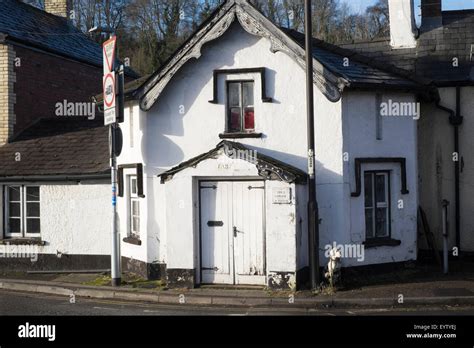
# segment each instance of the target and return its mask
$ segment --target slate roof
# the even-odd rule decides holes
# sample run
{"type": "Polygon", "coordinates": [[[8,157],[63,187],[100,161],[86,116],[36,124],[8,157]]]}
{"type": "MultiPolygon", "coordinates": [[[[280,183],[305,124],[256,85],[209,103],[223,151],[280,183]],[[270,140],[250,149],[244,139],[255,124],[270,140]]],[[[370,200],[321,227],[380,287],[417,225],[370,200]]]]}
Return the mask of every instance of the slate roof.
{"type": "MultiPolygon", "coordinates": [[[[7,40],[21,43],[38,48],[63,56],[99,67],[103,66],[102,50],[101,46],[89,38],[65,19],[61,17],[53,15],[30,5],[26,4],[19,0],[0,0],[0,33],[7,35],[7,40]]],[[[127,75],[134,77],[139,76],[132,70],[128,68],[126,70],[127,75]]]]}
{"type": "Polygon", "coordinates": [[[13,40],[40,47],[59,54],[64,55],[98,66],[102,66],[102,51],[99,45],[86,37],[83,33],[67,22],[67,20],[61,17],[53,15],[17,0],[2,0],[0,3],[0,32],[6,34],[13,40]]]}
{"type": "MultiPolygon", "coordinates": [[[[313,38],[313,57],[324,65],[327,69],[331,71],[336,75],[344,78],[350,83],[349,87],[356,88],[364,88],[372,86],[386,88],[391,88],[424,89],[423,85],[426,81],[413,79],[407,72],[392,65],[384,64],[380,64],[372,59],[364,56],[354,51],[336,46],[315,38],[313,38]],[[348,58],[348,66],[344,66],[344,58],[348,58]]],[[[303,48],[305,45],[305,35],[297,31],[284,28],[280,28],[303,48]]]]}
{"type": "Polygon", "coordinates": [[[214,149],[183,162],[182,163],[159,175],[163,184],[169,180],[177,173],[189,167],[194,167],[201,162],[207,159],[214,158],[222,151],[229,157],[234,155],[239,159],[245,160],[255,164],[259,172],[259,175],[263,176],[267,179],[278,180],[292,183],[305,184],[307,180],[307,174],[303,171],[295,167],[269,156],[263,154],[245,145],[238,142],[234,142],[222,140],[214,149]],[[251,154],[257,154],[252,159],[252,155],[239,157],[240,153],[251,154]]]}
{"type": "Polygon", "coordinates": [[[0,161],[1,165],[0,180],[10,177],[36,176],[49,175],[74,176],[105,174],[109,173],[108,127],[103,127],[103,119],[92,120],[77,117],[64,119],[56,117],[56,118],[41,119],[21,133],[11,142],[0,147],[0,161]],[[18,152],[21,156],[21,160],[16,162],[15,157],[18,152]]]}
{"type": "Polygon", "coordinates": [[[425,30],[422,26],[420,35],[417,41],[417,47],[409,49],[392,49],[390,45],[390,39],[386,38],[369,41],[359,41],[339,44],[342,47],[357,51],[370,58],[376,63],[391,64],[406,70],[412,74],[429,80],[438,86],[463,85],[474,85],[474,54],[473,50],[474,40],[474,10],[458,10],[456,11],[442,11],[442,26],[425,30]],[[458,58],[459,66],[455,67],[452,63],[454,57],[458,58]]]}
{"type": "MultiPolygon", "coordinates": [[[[326,83],[322,91],[330,100],[334,101],[338,100],[344,88],[381,89],[394,89],[415,91],[422,97],[427,99],[432,97],[436,92],[426,86],[424,79],[417,78],[406,71],[390,65],[375,62],[371,59],[353,51],[328,44],[320,40],[314,39],[314,58],[323,65],[326,83]],[[350,58],[350,63],[347,67],[343,64],[346,57],[350,58]]],[[[233,6],[237,6],[251,17],[281,41],[300,58],[304,53],[304,34],[291,30],[277,27],[272,23],[252,4],[243,0],[227,0],[216,9],[156,72],[149,77],[133,85],[129,84],[126,85],[128,99],[139,100],[142,110],[149,110],[167,84],[170,76],[179,70],[180,61],[186,61],[195,53],[191,50],[198,45],[200,39],[226,15],[226,11],[231,11],[233,6]]]]}

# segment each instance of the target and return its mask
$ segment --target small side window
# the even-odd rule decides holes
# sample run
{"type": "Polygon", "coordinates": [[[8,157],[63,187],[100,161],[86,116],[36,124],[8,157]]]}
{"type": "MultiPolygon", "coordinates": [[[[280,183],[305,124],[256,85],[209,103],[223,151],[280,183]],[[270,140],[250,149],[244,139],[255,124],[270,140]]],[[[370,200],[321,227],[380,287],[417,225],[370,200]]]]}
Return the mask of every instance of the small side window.
{"type": "Polygon", "coordinates": [[[139,238],[140,234],[140,198],[138,197],[137,178],[136,176],[129,176],[129,205],[128,203],[129,209],[129,236],[131,236],[139,238]]]}
{"type": "Polygon", "coordinates": [[[386,238],[390,237],[390,172],[386,171],[368,171],[364,173],[364,192],[366,235],[366,239],[382,238],[386,238]]]}

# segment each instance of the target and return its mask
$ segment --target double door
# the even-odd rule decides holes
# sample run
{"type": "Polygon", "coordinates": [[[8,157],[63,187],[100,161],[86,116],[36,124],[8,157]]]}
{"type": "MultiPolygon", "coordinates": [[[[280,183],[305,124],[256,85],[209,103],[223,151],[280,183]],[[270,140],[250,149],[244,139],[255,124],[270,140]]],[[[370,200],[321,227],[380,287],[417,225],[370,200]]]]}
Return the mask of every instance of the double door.
{"type": "Polygon", "coordinates": [[[264,183],[260,181],[208,181],[200,183],[201,273],[202,277],[201,282],[205,284],[265,284],[265,245],[264,222],[265,208],[264,204],[265,192],[264,183]]]}

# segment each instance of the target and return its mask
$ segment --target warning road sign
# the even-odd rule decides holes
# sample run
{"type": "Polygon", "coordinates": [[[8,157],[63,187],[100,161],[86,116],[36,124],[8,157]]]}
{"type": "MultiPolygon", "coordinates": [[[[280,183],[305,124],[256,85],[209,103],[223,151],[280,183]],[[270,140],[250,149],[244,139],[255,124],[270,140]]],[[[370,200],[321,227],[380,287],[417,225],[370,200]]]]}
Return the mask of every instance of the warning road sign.
{"type": "Polygon", "coordinates": [[[114,36],[110,38],[110,39],[103,43],[103,62],[104,76],[113,71],[114,69],[115,60],[116,44],[116,36],[114,36]]]}
{"type": "Polygon", "coordinates": [[[116,122],[116,94],[115,73],[111,72],[104,76],[103,81],[103,86],[104,108],[104,124],[108,125],[116,122]]]}

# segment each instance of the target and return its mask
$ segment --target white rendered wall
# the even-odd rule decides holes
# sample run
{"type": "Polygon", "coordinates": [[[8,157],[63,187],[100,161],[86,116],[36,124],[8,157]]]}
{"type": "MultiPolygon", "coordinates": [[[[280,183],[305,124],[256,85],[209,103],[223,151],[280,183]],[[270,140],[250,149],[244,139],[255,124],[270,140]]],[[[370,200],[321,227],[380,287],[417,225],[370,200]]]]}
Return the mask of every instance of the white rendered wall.
{"type": "MultiPolygon", "coordinates": [[[[419,136],[420,186],[420,203],[427,215],[430,227],[435,236],[438,249],[442,249],[442,224],[441,220],[442,200],[446,198],[450,203],[448,210],[449,230],[449,242],[450,248],[455,247],[455,223],[454,164],[453,160],[454,144],[454,130],[449,121],[449,114],[437,108],[432,104],[422,104],[422,117],[419,124],[419,136]]],[[[474,144],[474,119],[472,110],[474,109],[474,87],[462,87],[461,92],[461,115],[464,116],[463,123],[459,128],[460,161],[463,156],[464,166],[460,174],[461,230],[461,242],[462,250],[474,252],[474,199],[474,158],[472,151],[474,144]]],[[[440,88],[441,105],[456,111],[456,93],[455,88],[440,88]]],[[[422,237],[421,248],[428,249],[425,241],[422,237]]]]}
{"type": "MultiPolygon", "coordinates": [[[[121,127],[124,131],[124,150],[119,163],[134,163],[143,161],[145,174],[148,179],[148,186],[145,191],[148,216],[148,242],[153,241],[153,246],[148,246],[147,256],[133,252],[134,257],[146,259],[150,262],[167,260],[172,248],[166,247],[167,239],[174,238],[167,230],[170,216],[174,214],[164,198],[172,188],[167,185],[166,190],[160,184],[157,175],[182,162],[213,149],[221,140],[218,135],[225,131],[226,113],[224,85],[225,79],[248,78],[255,79],[255,99],[256,131],[264,134],[263,139],[238,139],[243,143],[261,152],[306,171],[307,165],[306,115],[305,100],[305,74],[303,69],[284,53],[271,53],[269,40],[247,34],[238,24],[234,24],[222,37],[204,46],[201,59],[190,61],[178,72],[159,98],[156,105],[146,114],[134,110],[134,117],[140,113],[140,130],[135,129],[142,141],[135,141],[133,150],[127,147],[129,122],[125,122],[121,127]],[[210,104],[213,94],[213,69],[250,68],[251,67],[267,67],[267,94],[274,99],[274,103],[262,103],[260,92],[260,76],[255,74],[221,76],[219,80],[219,104],[210,104]]],[[[341,102],[331,103],[315,87],[316,131],[316,149],[319,197],[327,209],[322,213],[323,224],[327,224],[329,229],[341,228],[341,219],[331,219],[328,210],[341,210],[342,188],[337,195],[331,188],[342,185],[342,143],[341,102]]],[[[122,245],[123,255],[132,252],[137,247],[122,245]]],[[[186,190],[193,185],[189,182],[185,182],[186,190]]]]}
{"type": "MultiPolygon", "coordinates": [[[[326,241],[347,244],[361,244],[365,239],[364,189],[363,174],[362,174],[361,193],[360,197],[351,197],[351,192],[355,191],[354,159],[362,157],[406,157],[407,183],[409,194],[401,195],[401,174],[400,165],[391,163],[385,164],[363,164],[361,170],[361,174],[365,170],[391,170],[391,224],[392,228],[391,237],[402,241],[400,246],[383,246],[365,249],[365,256],[364,261],[358,261],[353,258],[343,260],[343,266],[357,266],[366,264],[396,262],[416,259],[417,245],[417,217],[418,195],[417,182],[418,178],[417,165],[417,122],[411,117],[403,116],[387,116],[381,117],[382,127],[382,140],[377,140],[376,133],[376,117],[378,105],[375,94],[362,92],[345,93],[343,101],[344,135],[345,140],[344,151],[349,155],[349,161],[345,162],[345,179],[344,196],[348,198],[349,204],[345,206],[344,216],[350,216],[350,223],[342,234],[326,235],[326,241]],[[398,208],[399,200],[403,200],[403,209],[398,208]]],[[[381,102],[386,102],[390,99],[399,102],[415,102],[414,96],[407,94],[399,94],[387,93],[382,95],[381,102]]]]}
{"type": "Polygon", "coordinates": [[[40,193],[41,239],[46,242],[45,246],[38,247],[38,253],[43,254],[55,254],[60,253],[64,255],[110,255],[111,245],[111,193],[110,184],[102,183],[89,184],[40,184],[40,193]]]}
{"type": "MultiPolygon", "coordinates": [[[[151,263],[158,260],[158,248],[156,245],[156,236],[148,233],[148,231],[153,231],[155,227],[154,223],[155,219],[154,214],[148,222],[148,206],[151,202],[146,198],[140,198],[140,234],[141,246],[123,242],[123,238],[129,234],[130,224],[128,211],[129,207],[128,194],[128,185],[127,176],[136,174],[135,169],[127,168],[124,171],[124,196],[117,199],[117,205],[120,237],[121,243],[121,255],[131,259],[147,262],[151,263]],[[149,260],[148,249],[156,250],[154,257],[149,260]]],[[[119,165],[123,165],[143,163],[143,144],[145,133],[147,119],[146,114],[142,112],[137,104],[126,104],[124,122],[120,124],[123,134],[123,150],[117,161],[119,165]]],[[[149,185],[153,185],[153,178],[147,176],[144,168],[144,176],[143,180],[144,192],[148,192],[149,185]]],[[[150,196],[152,191],[152,186],[150,186],[150,196]]]]}
{"type": "MultiPolygon", "coordinates": [[[[153,206],[148,212],[148,240],[158,241],[147,252],[147,260],[170,262],[169,268],[186,268],[197,263],[191,256],[181,256],[179,261],[172,261],[179,252],[173,245],[181,242],[182,254],[192,251],[192,236],[188,230],[196,225],[196,205],[177,208],[166,199],[177,201],[188,198],[197,190],[192,180],[177,175],[172,184],[160,185],[157,175],[182,162],[213,149],[220,141],[219,134],[224,132],[226,119],[224,85],[225,79],[250,78],[255,79],[255,99],[256,131],[264,134],[263,139],[238,139],[243,143],[258,151],[306,171],[306,120],[304,71],[290,58],[283,53],[271,54],[268,40],[246,34],[238,25],[233,25],[223,37],[204,46],[201,59],[188,62],[175,76],[141,124],[142,140],[140,149],[134,149],[134,155],[128,154],[125,146],[124,155],[130,163],[143,160],[149,187],[145,192],[148,207],[153,206]],[[252,74],[221,76],[219,80],[219,104],[209,104],[213,94],[212,73],[214,69],[230,69],[256,67],[267,67],[267,94],[274,99],[274,103],[262,103],[260,97],[260,77],[252,74]],[[170,233],[173,224],[179,225],[190,239],[185,241],[170,233]]],[[[343,163],[343,151],[349,151],[353,157],[407,157],[410,195],[404,197],[406,210],[402,213],[394,213],[391,217],[402,221],[393,234],[394,239],[399,234],[403,245],[385,250],[384,247],[367,250],[365,263],[377,263],[408,260],[416,257],[416,210],[417,200],[416,177],[416,123],[412,121],[384,120],[384,128],[392,131],[379,144],[375,139],[375,97],[373,93],[345,93],[343,102],[331,103],[315,87],[317,190],[321,221],[320,228],[322,246],[335,240],[347,243],[359,242],[366,223],[354,211],[364,206],[362,202],[351,198],[350,194],[353,189],[353,162],[343,163]],[[344,145],[342,115],[344,111],[344,118],[344,145]]],[[[306,263],[305,248],[300,248],[298,267],[306,263]]],[[[194,176],[209,175],[200,165],[194,176]]],[[[301,203],[301,217],[305,217],[306,204],[301,203]]],[[[320,262],[325,263],[324,250],[320,250],[320,262]]],[[[307,232],[304,226],[301,232],[303,242],[307,232]]],[[[399,185],[394,176],[392,185],[399,185]]],[[[398,168],[392,168],[396,177],[398,168]]],[[[127,132],[125,123],[122,127],[127,132]]]]}

